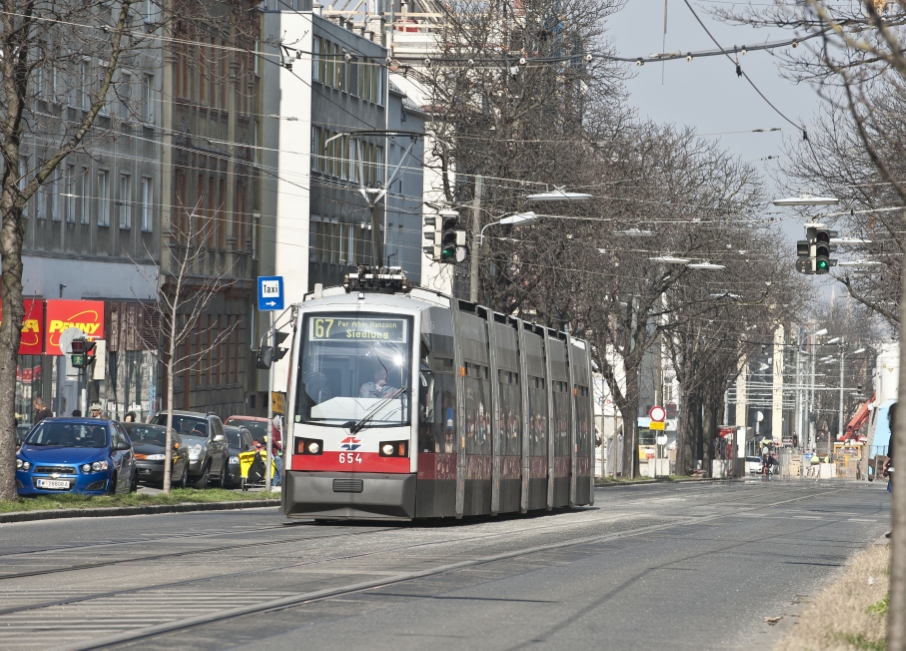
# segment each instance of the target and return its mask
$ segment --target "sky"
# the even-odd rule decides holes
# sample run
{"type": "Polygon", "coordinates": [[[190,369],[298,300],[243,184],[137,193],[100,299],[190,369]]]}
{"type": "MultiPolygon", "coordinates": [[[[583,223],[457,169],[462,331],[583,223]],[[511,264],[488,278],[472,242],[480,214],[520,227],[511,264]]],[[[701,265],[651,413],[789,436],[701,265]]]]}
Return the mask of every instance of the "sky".
{"type": "MultiPolygon", "coordinates": [[[[670,123],[694,127],[699,134],[718,141],[724,148],[762,171],[771,198],[781,196],[770,173],[777,171],[777,156],[783,156],[782,142],[799,140],[801,133],[773,110],[744,79],[737,77],[734,64],[722,56],[708,57],[631,66],[633,77],[626,82],[629,103],[640,115],[659,123],[670,123]],[[780,127],[780,132],[752,133],[752,129],[766,129],[780,127]]],[[[667,24],[666,45],[662,47],[664,24],[664,0],[627,0],[626,6],[608,20],[608,38],[620,56],[638,57],[662,52],[708,50],[717,48],[682,0],[667,0],[667,24]]],[[[740,65],[758,87],[777,108],[793,121],[809,126],[814,120],[821,101],[814,89],[805,84],[797,85],[781,77],[778,59],[766,51],[756,51],[739,58],[740,65]]],[[[792,38],[791,32],[777,28],[763,29],[725,24],[710,15],[715,8],[730,8],[731,2],[712,0],[690,0],[696,12],[723,48],[792,38]]],[[[804,237],[803,220],[789,209],[779,209],[767,204],[763,213],[782,219],[780,224],[790,243],[790,263],[795,259],[794,241],[804,237]]],[[[824,291],[829,292],[828,282],[821,282],[824,291]]]]}

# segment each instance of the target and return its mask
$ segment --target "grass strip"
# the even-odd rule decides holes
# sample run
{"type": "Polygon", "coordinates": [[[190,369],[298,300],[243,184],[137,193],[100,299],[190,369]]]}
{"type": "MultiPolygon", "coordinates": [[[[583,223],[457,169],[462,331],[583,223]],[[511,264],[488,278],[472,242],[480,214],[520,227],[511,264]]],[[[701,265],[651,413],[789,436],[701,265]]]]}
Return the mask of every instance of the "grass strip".
{"type": "Polygon", "coordinates": [[[890,554],[888,546],[871,546],[854,557],[841,575],[820,591],[788,633],[775,647],[776,651],[883,651],[886,647],[886,619],[888,607],[889,571],[890,554]]]}
{"type": "Polygon", "coordinates": [[[248,492],[213,488],[204,490],[188,489],[174,489],[168,494],[146,494],[132,493],[113,496],[91,496],[67,494],[44,495],[32,498],[21,498],[16,501],[8,501],[0,500],[0,513],[63,509],[110,508],[132,506],[161,505],[172,505],[176,504],[239,501],[259,501],[280,498],[280,492],[248,492]]]}

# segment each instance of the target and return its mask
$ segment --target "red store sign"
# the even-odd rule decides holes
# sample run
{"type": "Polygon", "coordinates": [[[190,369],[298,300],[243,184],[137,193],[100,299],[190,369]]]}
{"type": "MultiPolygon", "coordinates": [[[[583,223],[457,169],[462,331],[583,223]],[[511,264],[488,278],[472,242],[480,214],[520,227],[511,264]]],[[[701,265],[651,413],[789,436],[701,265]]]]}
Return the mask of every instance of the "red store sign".
{"type": "MultiPolygon", "coordinates": [[[[40,355],[43,351],[44,305],[43,300],[25,299],[24,304],[25,315],[23,321],[20,340],[19,355],[40,355]]],[[[0,306],[0,321],[2,321],[2,306],[0,306]]]]}
{"type": "Polygon", "coordinates": [[[60,356],[65,354],[60,348],[60,335],[66,330],[72,327],[80,328],[89,340],[95,341],[104,338],[104,301],[58,300],[47,300],[46,305],[46,355],[60,356]]]}

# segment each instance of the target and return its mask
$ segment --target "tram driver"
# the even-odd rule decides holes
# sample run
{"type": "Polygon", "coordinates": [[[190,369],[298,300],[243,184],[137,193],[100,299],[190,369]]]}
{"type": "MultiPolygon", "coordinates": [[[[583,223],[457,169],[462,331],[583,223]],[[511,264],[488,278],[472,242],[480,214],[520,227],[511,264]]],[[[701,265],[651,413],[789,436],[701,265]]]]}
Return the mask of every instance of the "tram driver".
{"type": "Polygon", "coordinates": [[[388,375],[386,370],[382,367],[375,371],[374,376],[374,381],[364,383],[360,389],[360,397],[365,398],[384,398],[393,395],[398,389],[389,385],[387,379],[388,375]]]}

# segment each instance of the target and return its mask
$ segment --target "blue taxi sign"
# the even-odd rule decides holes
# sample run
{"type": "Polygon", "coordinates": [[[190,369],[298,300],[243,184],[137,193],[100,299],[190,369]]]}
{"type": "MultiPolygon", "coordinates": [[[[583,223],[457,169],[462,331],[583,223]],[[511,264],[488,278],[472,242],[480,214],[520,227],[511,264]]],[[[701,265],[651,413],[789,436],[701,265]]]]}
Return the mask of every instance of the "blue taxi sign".
{"type": "Polygon", "coordinates": [[[284,309],[284,288],[282,276],[260,276],[257,283],[258,289],[258,311],[275,311],[284,309]]]}

